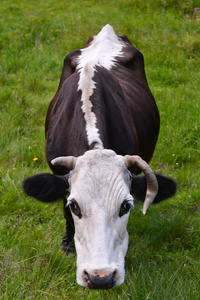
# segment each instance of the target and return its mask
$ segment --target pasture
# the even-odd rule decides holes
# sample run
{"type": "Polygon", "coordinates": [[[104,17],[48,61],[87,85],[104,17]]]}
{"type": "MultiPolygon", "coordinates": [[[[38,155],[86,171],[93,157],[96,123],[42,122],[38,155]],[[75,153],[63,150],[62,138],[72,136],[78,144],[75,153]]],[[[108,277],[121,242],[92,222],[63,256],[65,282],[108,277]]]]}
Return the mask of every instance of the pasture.
{"type": "Polygon", "coordinates": [[[7,0],[0,3],[0,299],[139,299],[192,300],[200,299],[200,116],[200,0],[148,0],[115,0],[55,1],[49,0],[36,2],[32,0],[7,0]],[[126,278],[124,284],[111,290],[103,291],[87,290],[78,286],[76,282],[76,253],[67,256],[60,247],[65,224],[62,212],[62,201],[52,204],[43,204],[25,196],[22,190],[22,180],[28,176],[43,172],[50,172],[45,159],[44,149],[45,145],[44,126],[46,110],[57,89],[65,56],[72,50],[82,48],[91,35],[98,33],[107,22],[113,26],[117,34],[126,34],[135,47],[143,53],[147,79],[160,111],[161,127],[156,149],[150,165],[154,171],[175,178],[179,188],[175,197],[162,203],[151,207],[146,215],[142,216],[142,204],[136,201],[136,208],[131,213],[128,226],[129,237],[129,247],[126,258],[126,278]]]}

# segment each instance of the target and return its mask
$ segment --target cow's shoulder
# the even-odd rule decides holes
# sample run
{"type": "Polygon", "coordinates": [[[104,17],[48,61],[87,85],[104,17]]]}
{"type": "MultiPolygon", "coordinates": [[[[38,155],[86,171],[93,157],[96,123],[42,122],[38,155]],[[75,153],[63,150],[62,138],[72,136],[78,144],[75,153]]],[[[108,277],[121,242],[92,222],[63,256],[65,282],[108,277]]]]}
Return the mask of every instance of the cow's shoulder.
{"type": "Polygon", "coordinates": [[[135,74],[137,74],[137,77],[144,81],[146,84],[147,82],[145,73],[144,62],[143,54],[136,48],[135,48],[127,37],[126,35],[118,35],[119,39],[124,43],[123,51],[123,55],[117,58],[118,64],[133,72],[135,74]]]}
{"type": "Polygon", "coordinates": [[[82,51],[78,49],[69,53],[65,58],[63,64],[62,73],[60,79],[59,85],[54,97],[53,98],[50,103],[47,112],[45,126],[45,132],[47,133],[49,126],[50,121],[54,110],[59,99],[59,97],[60,91],[63,86],[64,82],[75,72],[77,64],[77,59],[81,52],[82,51]]]}

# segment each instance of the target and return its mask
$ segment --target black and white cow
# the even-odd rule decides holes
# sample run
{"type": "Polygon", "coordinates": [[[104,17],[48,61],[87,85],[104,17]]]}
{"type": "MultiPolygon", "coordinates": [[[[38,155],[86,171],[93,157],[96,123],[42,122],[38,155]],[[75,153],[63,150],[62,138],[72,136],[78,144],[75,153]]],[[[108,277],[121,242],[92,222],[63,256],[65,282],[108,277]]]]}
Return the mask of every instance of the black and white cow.
{"type": "Polygon", "coordinates": [[[64,198],[64,215],[66,219],[66,230],[62,244],[65,251],[69,251],[74,241],[77,254],[77,282],[82,286],[92,288],[110,288],[122,284],[124,280],[124,262],[128,244],[127,224],[130,209],[134,207],[134,200],[132,194],[144,202],[143,211],[144,215],[152,202],[157,203],[175,194],[176,190],[176,183],[171,179],[161,175],[154,175],[148,164],[153,154],[158,136],[160,121],[157,107],[147,83],[144,68],[143,56],[124,35],[117,36],[110,25],[106,25],[97,36],[92,36],[83,49],[73,51],[66,56],[58,90],[49,106],[46,119],[46,155],[48,163],[54,174],[40,174],[27,178],[23,184],[25,193],[43,202],[51,202],[64,198]],[[141,170],[145,176],[136,176],[141,170]]]}

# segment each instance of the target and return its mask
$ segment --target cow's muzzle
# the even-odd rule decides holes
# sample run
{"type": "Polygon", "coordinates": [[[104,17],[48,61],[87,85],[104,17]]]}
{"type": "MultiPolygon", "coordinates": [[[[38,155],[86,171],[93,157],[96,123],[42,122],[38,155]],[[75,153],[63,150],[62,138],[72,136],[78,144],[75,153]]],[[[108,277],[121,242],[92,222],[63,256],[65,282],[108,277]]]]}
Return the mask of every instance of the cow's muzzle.
{"type": "Polygon", "coordinates": [[[89,273],[85,270],[84,270],[82,275],[83,277],[84,282],[85,282],[87,287],[91,289],[109,289],[114,287],[116,282],[118,278],[118,273],[116,268],[114,271],[110,272],[108,272],[104,270],[93,270],[93,271],[89,273]]]}

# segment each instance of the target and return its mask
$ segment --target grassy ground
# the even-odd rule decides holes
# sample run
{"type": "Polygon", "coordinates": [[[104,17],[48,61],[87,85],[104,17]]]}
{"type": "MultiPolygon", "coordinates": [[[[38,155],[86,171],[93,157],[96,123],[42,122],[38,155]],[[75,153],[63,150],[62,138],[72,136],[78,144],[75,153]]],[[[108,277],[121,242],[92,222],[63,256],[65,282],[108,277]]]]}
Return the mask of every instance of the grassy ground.
{"type": "Polygon", "coordinates": [[[0,299],[153,299],[200,299],[200,138],[199,126],[200,122],[200,103],[199,99],[200,73],[199,69],[200,57],[200,8],[200,1],[161,0],[149,1],[136,0],[86,1],[57,1],[7,0],[0,3],[0,190],[0,299]],[[178,185],[178,192],[174,198],[156,206],[152,206],[145,218],[141,212],[141,204],[137,203],[135,211],[131,214],[128,227],[130,238],[129,248],[126,259],[126,280],[122,286],[108,291],[97,291],[85,290],[77,285],[75,275],[76,269],[75,254],[68,258],[60,249],[61,239],[64,232],[64,222],[61,202],[51,205],[45,205],[24,196],[21,187],[22,180],[26,177],[41,172],[49,172],[44,155],[44,120],[47,107],[57,88],[65,55],[72,50],[83,47],[89,37],[98,32],[106,23],[110,23],[118,34],[126,34],[137,48],[144,54],[147,77],[151,89],[156,99],[161,114],[161,129],[158,143],[151,165],[154,170],[176,178],[178,185]]]}

